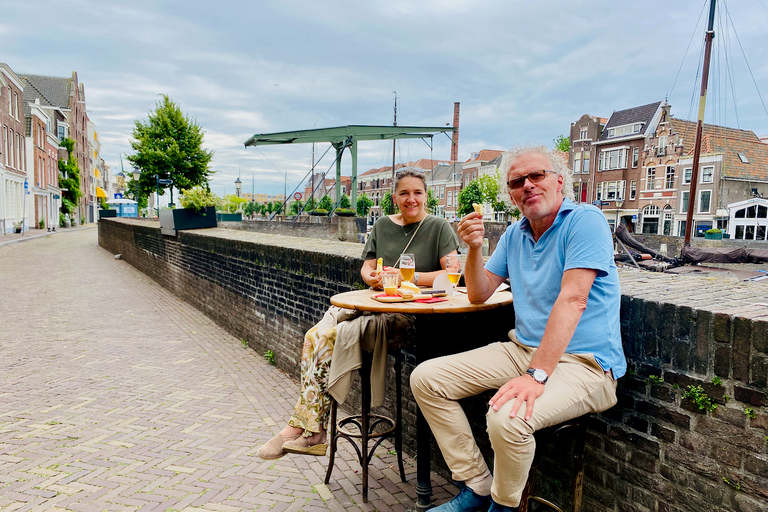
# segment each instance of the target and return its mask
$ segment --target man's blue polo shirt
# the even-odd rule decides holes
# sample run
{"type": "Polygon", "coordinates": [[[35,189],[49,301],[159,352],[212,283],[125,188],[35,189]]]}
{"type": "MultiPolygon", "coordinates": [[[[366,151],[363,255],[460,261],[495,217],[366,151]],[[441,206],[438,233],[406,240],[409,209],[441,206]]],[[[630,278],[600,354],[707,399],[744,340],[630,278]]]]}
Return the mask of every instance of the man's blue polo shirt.
{"type": "Polygon", "coordinates": [[[620,334],[620,284],[613,256],[612,236],[605,218],[599,209],[591,205],[575,204],[565,198],[552,226],[535,243],[527,218],[514,224],[506,230],[485,267],[489,271],[501,277],[509,277],[514,298],[516,336],[524,345],[539,346],[553,306],[558,296],[564,271],[575,268],[595,269],[598,274],[590,291],[586,309],[566,350],[567,353],[591,353],[606,371],[611,369],[616,380],[626,373],[626,364],[620,334]]]}

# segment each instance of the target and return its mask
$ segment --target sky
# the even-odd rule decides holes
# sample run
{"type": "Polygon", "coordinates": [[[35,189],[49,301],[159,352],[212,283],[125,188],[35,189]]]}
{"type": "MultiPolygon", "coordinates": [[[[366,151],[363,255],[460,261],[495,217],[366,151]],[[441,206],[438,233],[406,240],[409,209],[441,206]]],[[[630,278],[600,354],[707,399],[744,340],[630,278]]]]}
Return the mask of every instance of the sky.
{"type": "MultiPolygon", "coordinates": [[[[18,73],[69,77],[74,70],[85,89],[87,111],[99,135],[102,156],[114,174],[120,170],[120,156],[132,153],[130,142],[135,120],[145,120],[165,93],[205,130],[204,148],[213,150],[211,187],[217,195],[234,194],[236,177],[241,176],[244,191],[275,195],[301,187],[312,166],[312,145],[243,147],[252,134],[360,124],[391,125],[396,91],[398,126],[444,126],[453,122],[453,102],[460,102],[459,161],[482,149],[506,149],[523,144],[550,144],[584,114],[608,118],[615,111],[668,99],[675,117],[696,120],[708,0],[621,2],[613,0],[553,0],[534,2],[517,0],[245,1],[84,0],[23,2],[0,0],[0,59],[18,73]]],[[[768,135],[768,0],[718,1],[706,122],[752,130],[759,135],[768,135]]],[[[425,158],[450,159],[450,140],[439,134],[431,147],[420,140],[400,141],[397,146],[397,163],[425,158]]],[[[391,164],[392,148],[390,142],[361,142],[357,174],[391,164]]],[[[333,149],[316,166],[316,171],[333,173],[333,149]]],[[[343,175],[352,174],[348,155],[342,161],[343,175]]],[[[315,149],[317,160],[329,146],[318,144],[315,149]]]]}

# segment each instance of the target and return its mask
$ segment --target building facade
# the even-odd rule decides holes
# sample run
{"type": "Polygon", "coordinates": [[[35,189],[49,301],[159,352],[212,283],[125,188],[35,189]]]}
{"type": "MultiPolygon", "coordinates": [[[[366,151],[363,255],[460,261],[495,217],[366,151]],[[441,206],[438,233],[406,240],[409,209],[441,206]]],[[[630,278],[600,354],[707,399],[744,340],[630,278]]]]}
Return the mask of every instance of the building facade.
{"type": "Polygon", "coordinates": [[[7,64],[0,63],[0,234],[13,232],[15,226],[23,225],[24,230],[29,228],[29,221],[26,217],[25,198],[26,200],[25,188],[30,187],[27,181],[27,167],[24,112],[23,105],[23,82],[7,64]]]}
{"type": "Polygon", "coordinates": [[[593,191],[591,185],[594,179],[597,159],[596,149],[594,143],[600,139],[604,127],[608,120],[600,117],[584,114],[579,120],[571,124],[570,133],[569,167],[573,170],[573,180],[574,200],[578,203],[593,202],[593,191]]]}

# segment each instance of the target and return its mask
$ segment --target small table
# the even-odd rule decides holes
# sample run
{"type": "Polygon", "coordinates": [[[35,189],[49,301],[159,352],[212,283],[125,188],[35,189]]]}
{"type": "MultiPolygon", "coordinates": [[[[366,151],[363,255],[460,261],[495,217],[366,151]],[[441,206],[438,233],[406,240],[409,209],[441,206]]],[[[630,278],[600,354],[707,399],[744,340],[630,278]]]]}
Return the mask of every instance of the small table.
{"type": "MultiPolygon", "coordinates": [[[[431,303],[403,302],[397,303],[384,303],[377,301],[372,297],[384,292],[366,289],[347,292],[335,295],[330,300],[332,305],[344,308],[381,313],[398,313],[424,315],[429,318],[433,315],[471,313],[493,310],[511,304],[513,299],[512,293],[508,291],[497,291],[485,303],[479,304],[470,303],[466,294],[457,292],[454,296],[449,296],[447,301],[431,303]]],[[[431,431],[420,410],[417,407],[417,507],[424,509],[431,507],[431,497],[430,460],[431,454],[430,439],[431,431]]],[[[426,329],[428,338],[425,343],[416,345],[416,358],[417,364],[425,360],[426,349],[435,340],[431,338],[432,329],[426,329]]],[[[509,329],[513,328],[514,322],[509,321],[509,329]]]]}

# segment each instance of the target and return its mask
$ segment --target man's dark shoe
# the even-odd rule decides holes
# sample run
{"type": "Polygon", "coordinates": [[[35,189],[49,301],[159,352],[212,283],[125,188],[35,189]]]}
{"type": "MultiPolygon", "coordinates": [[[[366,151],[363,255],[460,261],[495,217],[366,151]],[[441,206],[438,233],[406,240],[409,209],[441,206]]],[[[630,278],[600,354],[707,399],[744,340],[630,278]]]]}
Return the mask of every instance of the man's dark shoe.
{"type": "Polygon", "coordinates": [[[501,505],[497,504],[491,499],[491,505],[487,512],[519,512],[519,507],[508,507],[501,505]]]}
{"type": "Polygon", "coordinates": [[[452,500],[437,507],[430,509],[433,512],[487,512],[492,502],[491,496],[481,496],[473,492],[470,488],[465,486],[452,500]]]}

